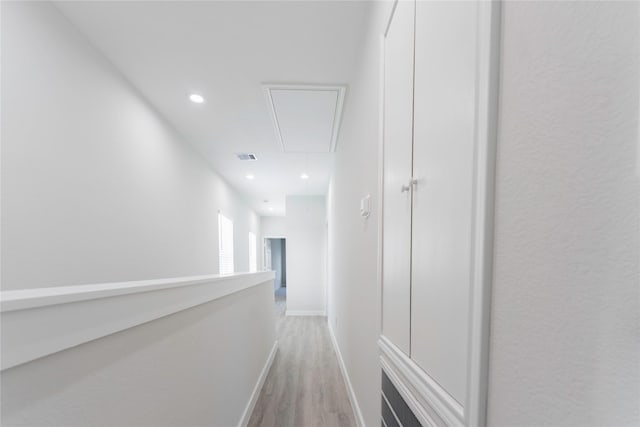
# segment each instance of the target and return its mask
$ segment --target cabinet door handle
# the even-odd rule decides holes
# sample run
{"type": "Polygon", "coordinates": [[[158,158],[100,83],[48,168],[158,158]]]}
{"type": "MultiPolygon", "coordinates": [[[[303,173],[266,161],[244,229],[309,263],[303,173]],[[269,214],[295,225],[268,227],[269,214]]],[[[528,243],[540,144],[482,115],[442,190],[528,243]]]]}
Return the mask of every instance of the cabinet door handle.
{"type": "Polygon", "coordinates": [[[413,178],[409,181],[408,185],[402,185],[401,188],[401,193],[408,192],[418,183],[418,180],[414,178],[413,178]]]}

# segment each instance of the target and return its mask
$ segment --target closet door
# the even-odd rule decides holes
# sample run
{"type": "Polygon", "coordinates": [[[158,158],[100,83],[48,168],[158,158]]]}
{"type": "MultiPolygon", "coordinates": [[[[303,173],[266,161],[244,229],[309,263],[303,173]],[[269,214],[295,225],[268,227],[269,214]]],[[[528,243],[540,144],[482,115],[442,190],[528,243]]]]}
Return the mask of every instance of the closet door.
{"type": "Polygon", "coordinates": [[[410,350],[410,287],[411,253],[411,190],[407,186],[411,179],[412,149],[414,23],[415,1],[399,1],[397,5],[388,30],[385,36],[384,68],[384,174],[383,278],[382,321],[382,334],[408,355],[410,350]]]}
{"type": "Polygon", "coordinates": [[[467,387],[471,283],[472,277],[472,227],[474,215],[474,197],[476,76],[477,2],[442,2],[418,1],[416,9],[414,132],[413,165],[414,175],[418,181],[413,193],[411,323],[411,358],[450,396],[461,405],[465,404],[467,387]]]}

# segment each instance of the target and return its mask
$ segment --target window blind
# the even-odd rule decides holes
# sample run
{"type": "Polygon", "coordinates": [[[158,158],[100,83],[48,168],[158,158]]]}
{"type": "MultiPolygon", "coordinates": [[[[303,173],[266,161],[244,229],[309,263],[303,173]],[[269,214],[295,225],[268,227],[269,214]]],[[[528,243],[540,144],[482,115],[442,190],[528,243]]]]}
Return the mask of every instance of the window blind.
{"type": "Polygon", "coordinates": [[[248,232],[249,242],[249,272],[257,272],[257,248],[256,235],[252,232],[248,232]]]}
{"type": "Polygon", "coordinates": [[[233,224],[232,220],[219,213],[218,218],[219,246],[219,274],[230,274],[234,273],[234,259],[233,224]]]}

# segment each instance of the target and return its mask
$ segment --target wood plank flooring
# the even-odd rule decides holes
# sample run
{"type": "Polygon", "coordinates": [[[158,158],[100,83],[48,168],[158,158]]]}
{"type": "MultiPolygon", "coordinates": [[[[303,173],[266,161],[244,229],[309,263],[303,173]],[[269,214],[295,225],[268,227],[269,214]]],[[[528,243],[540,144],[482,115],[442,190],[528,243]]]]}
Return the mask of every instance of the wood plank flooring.
{"type": "Polygon", "coordinates": [[[283,297],[276,297],[277,330],[279,349],[259,397],[249,423],[249,427],[276,427],[355,426],[356,423],[335,353],[332,346],[325,317],[284,316],[286,305],[283,297]]]}

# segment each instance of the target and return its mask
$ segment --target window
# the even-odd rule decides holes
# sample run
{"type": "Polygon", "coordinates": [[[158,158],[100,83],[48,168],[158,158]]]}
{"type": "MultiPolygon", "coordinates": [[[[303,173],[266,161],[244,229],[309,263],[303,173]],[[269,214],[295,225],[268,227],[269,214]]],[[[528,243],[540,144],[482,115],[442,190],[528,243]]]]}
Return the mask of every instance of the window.
{"type": "Polygon", "coordinates": [[[233,223],[230,219],[219,213],[218,218],[219,246],[219,270],[220,274],[230,274],[234,273],[234,256],[233,233],[233,223]]]}
{"type": "Polygon", "coordinates": [[[253,232],[249,232],[249,272],[257,272],[257,247],[256,236],[253,232]]]}

